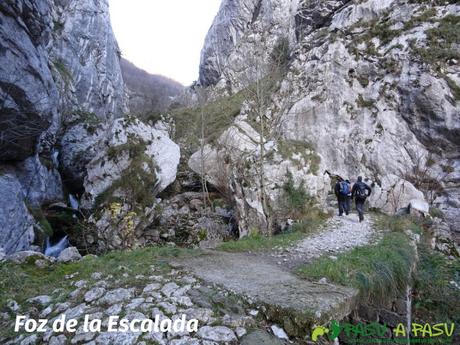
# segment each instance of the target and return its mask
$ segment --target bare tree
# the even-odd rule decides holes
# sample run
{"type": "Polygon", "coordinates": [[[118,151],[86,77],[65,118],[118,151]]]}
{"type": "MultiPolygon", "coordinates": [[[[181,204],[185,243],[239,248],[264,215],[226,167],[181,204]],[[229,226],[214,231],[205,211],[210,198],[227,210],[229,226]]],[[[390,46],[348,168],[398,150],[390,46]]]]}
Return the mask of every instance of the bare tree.
{"type": "Polygon", "coordinates": [[[249,115],[252,120],[252,124],[259,133],[258,140],[258,151],[255,156],[257,157],[256,169],[259,188],[259,195],[266,222],[264,232],[270,236],[273,232],[274,228],[274,213],[270,204],[265,167],[267,160],[267,144],[271,141],[277,141],[279,138],[279,129],[281,117],[283,109],[278,109],[276,114],[272,114],[270,107],[272,104],[273,96],[280,87],[280,81],[287,67],[287,63],[289,55],[289,43],[287,39],[281,38],[275,46],[270,56],[270,64],[266,62],[267,55],[265,49],[262,45],[256,47],[254,54],[247,59],[247,69],[248,73],[246,83],[250,85],[247,89],[249,109],[249,115]],[[251,83],[251,79],[255,80],[251,83]]]}
{"type": "Polygon", "coordinates": [[[203,209],[206,210],[208,206],[209,198],[209,192],[207,187],[207,183],[205,171],[206,171],[205,167],[206,159],[204,150],[207,143],[206,138],[207,115],[205,111],[205,105],[208,99],[208,93],[206,89],[200,88],[197,90],[198,102],[200,110],[199,112],[200,116],[199,121],[199,133],[200,155],[200,176],[202,191],[202,195],[203,209]]]}
{"type": "Polygon", "coordinates": [[[436,164],[435,156],[431,153],[426,156],[421,153],[416,153],[412,158],[414,164],[407,167],[407,169],[401,173],[402,177],[413,184],[418,189],[424,193],[427,198],[429,203],[432,204],[437,197],[443,192],[443,183],[453,171],[453,168],[449,166],[442,166],[441,172],[438,172],[433,168],[436,164]]]}

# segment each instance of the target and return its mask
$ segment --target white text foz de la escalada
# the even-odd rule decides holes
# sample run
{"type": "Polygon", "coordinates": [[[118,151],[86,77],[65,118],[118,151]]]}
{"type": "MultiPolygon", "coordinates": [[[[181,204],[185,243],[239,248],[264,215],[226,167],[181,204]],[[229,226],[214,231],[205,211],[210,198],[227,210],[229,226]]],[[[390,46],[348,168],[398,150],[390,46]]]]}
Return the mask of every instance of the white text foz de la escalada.
{"type": "MultiPolygon", "coordinates": [[[[198,332],[198,319],[193,319],[187,320],[185,313],[179,318],[175,318],[174,320],[156,315],[154,319],[120,319],[119,315],[110,316],[107,321],[107,332],[172,332],[181,332],[185,331],[190,332],[198,332]]],[[[16,332],[23,330],[28,333],[36,332],[43,333],[49,329],[49,319],[31,319],[23,315],[17,315],[14,330],[16,332]]],[[[80,325],[77,319],[67,319],[64,314],[52,320],[51,329],[55,332],[76,332],[80,325]]],[[[83,322],[83,332],[102,332],[103,321],[100,319],[90,319],[89,315],[85,315],[83,322]]]]}

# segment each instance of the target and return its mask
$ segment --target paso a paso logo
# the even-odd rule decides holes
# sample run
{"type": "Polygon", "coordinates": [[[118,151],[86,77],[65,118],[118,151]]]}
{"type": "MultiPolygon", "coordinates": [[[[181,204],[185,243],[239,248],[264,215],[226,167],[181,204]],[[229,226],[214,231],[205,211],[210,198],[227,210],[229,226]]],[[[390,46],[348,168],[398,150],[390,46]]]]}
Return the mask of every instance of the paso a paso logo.
{"type": "Polygon", "coordinates": [[[402,323],[398,324],[395,328],[391,329],[385,324],[381,324],[376,322],[370,323],[359,323],[355,324],[347,323],[343,323],[333,320],[329,327],[319,326],[313,328],[311,338],[316,343],[320,337],[325,337],[332,341],[338,338],[340,334],[345,335],[347,339],[364,344],[374,340],[392,339],[393,343],[407,343],[409,337],[412,343],[441,343],[438,341],[442,340],[442,343],[452,343],[452,338],[455,331],[455,323],[447,323],[427,324],[411,323],[410,327],[402,323]]]}

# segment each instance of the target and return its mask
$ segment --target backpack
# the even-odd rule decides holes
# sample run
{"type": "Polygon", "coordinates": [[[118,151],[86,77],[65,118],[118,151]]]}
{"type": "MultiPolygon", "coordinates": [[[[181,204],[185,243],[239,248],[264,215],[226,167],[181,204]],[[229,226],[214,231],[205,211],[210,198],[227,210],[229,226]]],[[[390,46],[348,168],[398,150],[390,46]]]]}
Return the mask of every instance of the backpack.
{"type": "Polygon", "coordinates": [[[366,189],[364,185],[360,183],[360,184],[357,185],[356,193],[356,197],[359,199],[366,199],[368,195],[366,189]]]}
{"type": "Polygon", "coordinates": [[[341,181],[340,183],[340,187],[339,191],[341,195],[346,196],[348,196],[350,192],[350,188],[348,183],[344,181],[341,181]]]}

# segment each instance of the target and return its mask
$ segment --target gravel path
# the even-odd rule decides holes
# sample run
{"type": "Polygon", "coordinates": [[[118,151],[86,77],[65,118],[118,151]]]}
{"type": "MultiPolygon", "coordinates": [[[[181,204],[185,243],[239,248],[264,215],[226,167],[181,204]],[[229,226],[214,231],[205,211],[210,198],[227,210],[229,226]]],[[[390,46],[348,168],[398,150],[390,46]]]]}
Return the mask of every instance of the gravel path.
{"type": "Polygon", "coordinates": [[[250,300],[259,305],[268,305],[275,308],[282,317],[283,313],[298,315],[299,321],[304,318],[312,322],[312,314],[316,321],[324,321],[332,318],[341,319],[352,311],[354,299],[357,293],[355,289],[324,283],[307,281],[298,277],[284,268],[267,261],[262,257],[243,253],[227,253],[209,250],[206,254],[184,260],[179,259],[176,264],[186,268],[205,281],[222,286],[237,294],[246,296],[250,300]]]}
{"type": "Polygon", "coordinates": [[[272,260],[276,260],[277,264],[285,266],[292,269],[299,265],[326,254],[331,256],[361,246],[368,244],[377,240],[380,236],[374,229],[372,218],[368,216],[361,224],[356,214],[351,214],[343,217],[335,216],[329,220],[322,231],[312,235],[292,246],[287,248],[279,248],[269,253],[263,254],[270,256],[272,260]]]}

